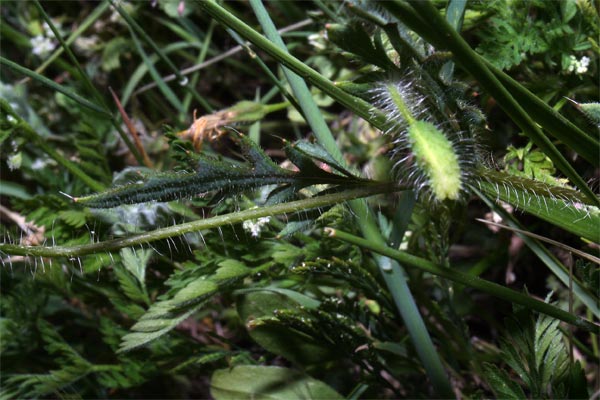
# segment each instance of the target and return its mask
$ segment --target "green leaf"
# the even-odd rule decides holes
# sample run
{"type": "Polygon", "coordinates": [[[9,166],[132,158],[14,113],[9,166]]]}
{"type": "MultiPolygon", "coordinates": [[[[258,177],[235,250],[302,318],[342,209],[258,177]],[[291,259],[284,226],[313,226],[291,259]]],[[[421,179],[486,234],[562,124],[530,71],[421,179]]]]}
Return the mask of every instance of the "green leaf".
{"type": "Polygon", "coordinates": [[[598,127],[600,127],[600,103],[579,103],[578,105],[580,110],[586,115],[590,121],[598,127]]]}
{"type": "Polygon", "coordinates": [[[589,399],[589,395],[587,385],[587,380],[584,369],[583,369],[579,360],[577,360],[571,367],[569,371],[570,372],[569,381],[569,386],[568,399],[589,399]]]}
{"type": "Polygon", "coordinates": [[[109,41],[104,48],[102,52],[102,69],[107,72],[121,67],[120,57],[124,55],[128,51],[132,48],[131,40],[128,39],[122,36],[117,36],[117,37],[109,41]]]}
{"type": "Polygon", "coordinates": [[[85,225],[86,221],[86,212],[79,210],[64,210],[59,213],[59,218],[66,222],[69,225],[75,228],[79,228],[85,225]]]}
{"type": "Polygon", "coordinates": [[[486,171],[484,175],[487,182],[479,180],[479,186],[485,194],[493,198],[499,199],[577,235],[597,243],[600,242],[600,211],[597,207],[587,204],[586,199],[578,192],[568,188],[554,186],[532,180],[504,174],[486,171]]]}
{"type": "Polygon", "coordinates": [[[121,250],[120,254],[124,266],[138,281],[143,288],[145,285],[145,273],[148,262],[153,254],[153,250],[149,249],[144,249],[138,250],[131,248],[126,248],[121,250]]]}
{"type": "Polygon", "coordinates": [[[327,31],[328,39],[344,50],[349,52],[359,57],[366,63],[376,65],[385,70],[395,68],[394,64],[390,61],[382,47],[375,45],[370,37],[365,31],[361,24],[355,21],[349,23],[343,24],[327,24],[327,31]]]}
{"type": "Polygon", "coordinates": [[[263,317],[272,317],[276,310],[290,309],[294,311],[299,305],[287,296],[279,293],[269,292],[250,292],[238,297],[237,304],[238,315],[248,328],[248,332],[252,339],[268,351],[280,355],[293,362],[300,365],[308,365],[321,363],[333,357],[332,349],[323,346],[314,338],[281,325],[256,323],[263,317]]]}
{"type": "Polygon", "coordinates": [[[201,278],[199,278],[187,284],[184,288],[177,292],[173,298],[166,300],[157,302],[153,304],[137,323],[132,326],[131,332],[123,337],[119,352],[123,352],[128,351],[146,344],[158,338],[167,333],[192,314],[209,298],[217,292],[218,286],[215,282],[201,278]]]}
{"type": "Polygon", "coordinates": [[[516,381],[505,372],[494,365],[489,363],[484,363],[484,373],[487,381],[497,398],[516,399],[523,399],[527,398],[521,387],[516,382],[516,381]]]}
{"type": "Polygon", "coordinates": [[[220,268],[219,268],[211,278],[213,280],[219,283],[228,282],[247,276],[251,271],[251,269],[247,267],[243,263],[233,259],[226,259],[218,264],[220,268]]]}
{"type": "Polygon", "coordinates": [[[317,309],[321,303],[321,302],[308,296],[296,291],[274,286],[269,287],[261,288],[253,288],[237,290],[234,294],[244,294],[254,292],[271,292],[280,294],[285,296],[294,301],[300,305],[308,309],[317,309]]]}
{"type": "Polygon", "coordinates": [[[536,321],[535,330],[535,338],[534,347],[537,367],[543,387],[548,385],[561,378],[568,371],[568,353],[563,339],[563,335],[558,327],[560,321],[541,314],[536,321]]]}
{"type": "Polygon", "coordinates": [[[263,399],[299,400],[310,399],[343,399],[341,395],[324,383],[294,370],[288,368],[244,365],[235,367],[231,369],[216,370],[211,379],[210,393],[216,400],[239,399],[250,399],[254,400],[263,399]]]}
{"type": "MultiPolygon", "coordinates": [[[[223,161],[214,157],[202,154],[196,154],[192,156],[196,164],[197,172],[172,172],[150,173],[140,178],[141,182],[119,186],[104,192],[88,196],[75,198],[75,202],[80,205],[95,208],[111,208],[126,204],[132,204],[156,201],[169,201],[214,191],[231,195],[262,186],[276,184],[289,186],[297,190],[304,187],[317,184],[354,185],[367,183],[368,181],[353,177],[344,169],[345,177],[331,173],[317,167],[309,156],[292,146],[287,146],[286,151],[291,160],[299,167],[300,172],[293,172],[279,167],[267,156],[257,144],[244,135],[231,131],[230,135],[239,145],[248,162],[244,164],[231,161],[223,161]]],[[[323,158],[324,162],[328,162],[333,168],[340,169],[332,158],[323,158]]],[[[321,153],[320,157],[327,157],[321,153]]]]}

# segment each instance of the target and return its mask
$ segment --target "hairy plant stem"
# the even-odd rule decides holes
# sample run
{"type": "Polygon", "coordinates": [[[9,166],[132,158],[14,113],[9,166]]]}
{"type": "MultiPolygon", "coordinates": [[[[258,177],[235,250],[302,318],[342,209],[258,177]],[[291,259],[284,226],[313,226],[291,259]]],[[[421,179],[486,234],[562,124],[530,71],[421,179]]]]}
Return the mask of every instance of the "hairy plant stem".
{"type": "Polygon", "coordinates": [[[89,254],[108,252],[118,250],[122,248],[147,244],[159,240],[183,235],[187,233],[239,223],[248,220],[324,207],[354,199],[382,193],[389,193],[402,189],[392,184],[372,184],[353,189],[343,191],[275,205],[246,210],[190,222],[122,238],[84,245],[47,247],[41,246],[24,246],[9,244],[0,244],[0,252],[9,255],[17,255],[39,257],[77,257],[89,254]]]}
{"type": "Polygon", "coordinates": [[[331,228],[325,228],[330,236],[372,251],[396,260],[404,265],[414,267],[418,269],[485,292],[513,303],[522,305],[530,309],[561,320],[582,329],[595,334],[600,333],[600,326],[583,318],[574,315],[557,307],[500,285],[459,271],[455,269],[441,267],[427,260],[391,248],[384,245],[377,244],[339,230],[331,228]]]}

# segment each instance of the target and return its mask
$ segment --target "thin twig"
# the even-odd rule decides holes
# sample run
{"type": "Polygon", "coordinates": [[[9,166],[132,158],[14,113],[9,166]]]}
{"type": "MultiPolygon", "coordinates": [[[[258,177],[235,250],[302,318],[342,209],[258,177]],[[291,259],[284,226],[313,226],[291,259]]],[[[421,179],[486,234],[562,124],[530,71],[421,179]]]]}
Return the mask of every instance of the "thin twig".
{"type": "Polygon", "coordinates": [[[137,130],[125,111],[118,97],[110,86],[108,88],[113,98],[122,117],[124,122],[128,129],[128,131],[132,137],[135,145],[139,152],[142,156],[144,163],[148,168],[153,168],[153,163],[149,158],[141,141],[138,134],[137,130]]]}
{"type": "MultiPolygon", "coordinates": [[[[235,54],[245,49],[242,45],[238,45],[221,54],[199,64],[183,69],[180,73],[184,76],[203,69],[235,54]]],[[[296,30],[312,23],[311,19],[306,19],[278,30],[279,33],[284,33],[296,30]]],[[[152,82],[137,89],[133,94],[138,95],[157,86],[157,82],[152,82]]],[[[169,82],[175,80],[177,75],[171,74],[161,79],[165,82],[169,82]]]]}
{"type": "Polygon", "coordinates": [[[588,260],[592,262],[600,265],[600,258],[594,256],[559,242],[527,231],[501,224],[489,221],[482,219],[476,218],[477,221],[487,224],[519,233],[539,240],[556,246],[564,249],[570,252],[588,260]]]}

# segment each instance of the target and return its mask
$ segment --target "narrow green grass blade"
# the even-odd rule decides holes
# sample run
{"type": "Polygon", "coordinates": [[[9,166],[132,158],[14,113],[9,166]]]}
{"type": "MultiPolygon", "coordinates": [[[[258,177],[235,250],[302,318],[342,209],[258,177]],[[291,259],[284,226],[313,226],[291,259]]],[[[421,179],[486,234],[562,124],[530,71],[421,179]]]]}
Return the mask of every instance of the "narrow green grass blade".
{"type": "MultiPolygon", "coordinates": [[[[149,70],[148,63],[154,66],[159,59],[157,55],[153,54],[148,56],[147,60],[142,59],[142,61],[131,75],[124,88],[121,97],[121,102],[124,107],[128,104],[137,86],[149,70]]],[[[175,51],[192,48],[199,48],[198,43],[178,42],[170,44],[164,48],[164,52],[168,54],[175,51]]],[[[166,83],[165,79],[161,79],[156,82],[161,82],[166,83]]]]}
{"type": "MultiPolygon", "coordinates": [[[[458,32],[460,32],[462,26],[467,0],[449,0],[446,10],[446,19],[451,26],[458,32]]],[[[445,82],[451,82],[455,66],[453,61],[449,61],[441,68],[440,75],[445,82]]]]}
{"type": "Polygon", "coordinates": [[[134,31],[132,29],[130,32],[132,37],[134,41],[135,47],[155,82],[157,83],[158,87],[161,92],[165,97],[169,103],[173,106],[175,110],[179,112],[183,112],[183,105],[175,94],[167,84],[165,84],[157,70],[155,68],[149,57],[144,50],[141,45],[134,31]]]}
{"type": "MultiPolygon", "coordinates": [[[[339,162],[343,160],[341,153],[317,105],[313,100],[310,91],[302,78],[284,66],[283,68],[284,73],[303,111],[304,116],[311,127],[320,144],[339,162]]],[[[267,12],[264,8],[259,0],[251,0],[250,3],[267,37],[281,49],[287,53],[287,49],[284,43],[272,22],[267,12]]]]}
{"type": "Polygon", "coordinates": [[[61,85],[31,70],[21,66],[1,56],[0,57],[0,64],[4,65],[22,74],[31,78],[52,89],[61,93],[70,98],[82,106],[99,113],[108,118],[112,118],[112,115],[101,107],[78,95],[65,88],[61,85]]]}
{"type": "Polygon", "coordinates": [[[303,63],[253,29],[238,18],[229,13],[214,1],[197,1],[195,2],[201,9],[217,21],[234,30],[241,36],[255,45],[267,53],[276,60],[300,76],[307,82],[317,87],[340,103],[354,112],[359,116],[368,121],[379,129],[385,130],[388,124],[386,116],[382,113],[375,109],[367,102],[346,92],[321,74],[303,63]]]}
{"type": "MultiPolygon", "coordinates": [[[[69,36],[65,41],[66,45],[69,46],[74,43],[77,38],[98,20],[103,13],[108,9],[109,5],[108,0],[104,0],[93,10],[69,36]]],[[[38,72],[36,73],[41,73],[64,52],[64,48],[60,47],[34,71],[38,72]]]]}
{"type": "Polygon", "coordinates": [[[127,23],[130,28],[131,29],[142,37],[145,42],[149,44],[154,51],[159,57],[173,72],[177,77],[178,81],[181,82],[185,81],[185,77],[181,74],[179,70],[154,41],[136,21],[121,7],[113,0],[109,0],[111,4],[119,13],[127,23]]]}
{"type": "Polygon", "coordinates": [[[332,228],[326,228],[330,236],[372,251],[396,260],[404,265],[413,267],[418,269],[485,292],[491,295],[531,309],[568,323],[589,332],[596,334],[600,333],[600,326],[578,316],[572,314],[557,307],[503,286],[462,272],[452,268],[441,267],[429,261],[401,251],[395,250],[384,245],[376,244],[372,242],[332,228]]]}
{"type": "Polygon", "coordinates": [[[87,73],[82,67],[68,45],[62,37],[54,25],[51,18],[47,14],[39,2],[39,0],[35,0],[34,4],[52,31],[55,37],[59,42],[61,46],[67,54],[72,63],[78,71],[83,84],[94,98],[95,102],[99,104],[108,112],[109,111],[101,95],[91,81],[87,73]]]}
{"type": "MultiPolygon", "coordinates": [[[[212,39],[214,28],[216,24],[214,20],[211,21],[206,34],[204,40],[201,45],[199,54],[195,61],[196,65],[204,62],[210,48],[210,44],[212,39]]],[[[184,113],[189,114],[189,109],[191,102],[192,98],[192,94],[188,92],[185,96],[183,101],[184,113]]],[[[197,83],[200,76],[200,74],[198,71],[191,75],[189,86],[193,88],[197,87],[197,83]]],[[[205,111],[211,113],[213,109],[209,102],[203,98],[200,104],[205,111]]]]}

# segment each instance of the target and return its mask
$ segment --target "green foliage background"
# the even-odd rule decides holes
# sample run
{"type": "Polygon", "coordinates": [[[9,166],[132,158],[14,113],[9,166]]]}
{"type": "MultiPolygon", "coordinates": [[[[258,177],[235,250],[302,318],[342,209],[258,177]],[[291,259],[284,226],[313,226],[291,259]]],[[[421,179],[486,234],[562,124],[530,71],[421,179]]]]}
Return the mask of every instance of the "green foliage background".
{"type": "Polygon", "coordinates": [[[2,2],[0,6],[1,210],[0,397],[5,398],[312,398],[488,397],[517,398],[585,398],[598,389],[598,244],[600,237],[597,189],[598,153],[598,3],[590,0],[469,2],[319,2],[225,3],[162,0],[151,2],[2,2]],[[397,106],[383,88],[392,84],[409,87],[422,110],[417,118],[429,121],[452,139],[466,170],[460,201],[436,201],[422,180],[413,180],[410,147],[402,137],[409,123],[398,118],[397,106]],[[474,218],[492,219],[492,212],[508,226],[553,239],[552,245],[510,230],[495,231],[474,218]],[[194,110],[208,122],[203,145],[177,133],[191,127],[194,110]],[[132,123],[125,124],[108,87],[114,91],[132,123]],[[302,22],[280,36],[269,24],[282,28],[302,22]],[[277,46],[282,38],[290,54],[277,46]],[[467,41],[452,35],[453,26],[467,41]]]}

